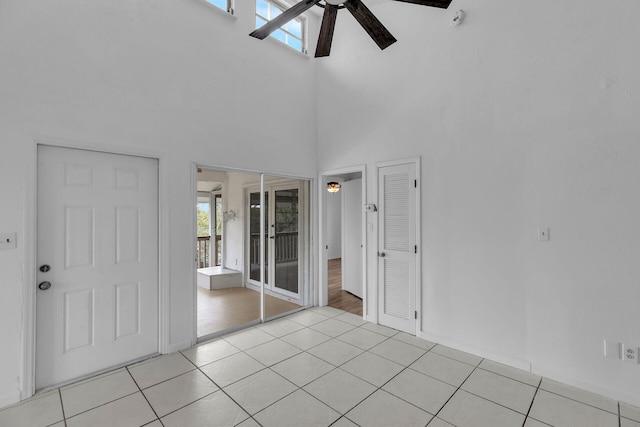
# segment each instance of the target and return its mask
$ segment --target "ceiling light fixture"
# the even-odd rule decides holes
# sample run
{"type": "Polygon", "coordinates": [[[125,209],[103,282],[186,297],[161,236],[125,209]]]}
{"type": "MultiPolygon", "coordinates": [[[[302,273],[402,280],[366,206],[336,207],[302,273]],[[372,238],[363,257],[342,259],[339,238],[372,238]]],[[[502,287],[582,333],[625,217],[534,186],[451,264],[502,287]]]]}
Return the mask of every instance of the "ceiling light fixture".
{"type": "Polygon", "coordinates": [[[327,185],[327,191],[331,193],[335,193],[339,191],[341,187],[341,184],[337,182],[328,182],[327,185]]]}

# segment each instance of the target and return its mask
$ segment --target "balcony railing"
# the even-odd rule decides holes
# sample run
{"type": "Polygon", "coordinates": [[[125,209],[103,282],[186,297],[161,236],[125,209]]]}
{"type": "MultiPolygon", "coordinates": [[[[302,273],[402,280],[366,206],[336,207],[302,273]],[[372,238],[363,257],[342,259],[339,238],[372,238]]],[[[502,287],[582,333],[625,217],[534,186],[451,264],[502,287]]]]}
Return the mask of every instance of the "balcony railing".
{"type": "Polygon", "coordinates": [[[197,262],[198,268],[204,268],[209,267],[213,265],[220,265],[218,261],[222,236],[218,235],[216,237],[216,244],[213,251],[213,257],[210,257],[211,251],[211,236],[202,236],[197,238],[197,262]]]}
{"type": "MultiPolygon", "coordinates": [[[[278,233],[275,239],[275,261],[278,262],[292,261],[298,259],[298,232],[288,232],[284,233],[278,233]]],[[[260,234],[255,233],[251,234],[250,249],[250,260],[251,264],[257,264],[260,256],[260,234]]]]}

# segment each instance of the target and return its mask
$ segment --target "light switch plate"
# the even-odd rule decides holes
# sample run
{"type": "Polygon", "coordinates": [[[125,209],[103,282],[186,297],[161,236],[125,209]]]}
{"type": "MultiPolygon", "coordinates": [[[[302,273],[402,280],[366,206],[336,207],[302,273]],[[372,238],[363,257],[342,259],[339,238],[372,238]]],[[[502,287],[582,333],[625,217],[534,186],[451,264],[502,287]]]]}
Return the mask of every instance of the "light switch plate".
{"type": "Polygon", "coordinates": [[[621,360],[621,343],[610,340],[604,340],[604,357],[611,358],[621,360]]]}
{"type": "Polygon", "coordinates": [[[13,232],[8,232],[10,233],[0,233],[0,249],[12,249],[17,248],[17,233],[13,232]]]}

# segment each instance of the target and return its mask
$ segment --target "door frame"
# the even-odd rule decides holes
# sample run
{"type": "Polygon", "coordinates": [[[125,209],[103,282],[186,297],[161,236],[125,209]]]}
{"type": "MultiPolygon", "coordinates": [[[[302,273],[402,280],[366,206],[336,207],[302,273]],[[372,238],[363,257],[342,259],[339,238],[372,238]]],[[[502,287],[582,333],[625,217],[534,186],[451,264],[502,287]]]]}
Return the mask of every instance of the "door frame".
{"type": "MultiPolygon", "coordinates": [[[[307,204],[308,214],[303,221],[308,231],[306,240],[301,252],[307,264],[302,273],[303,282],[301,284],[308,287],[300,290],[300,299],[301,309],[315,305],[315,281],[316,275],[314,242],[316,238],[315,231],[316,218],[314,214],[315,210],[314,202],[315,178],[303,176],[288,175],[280,173],[230,167],[206,163],[199,161],[191,161],[191,181],[190,185],[191,203],[191,236],[197,236],[196,206],[197,194],[198,168],[220,171],[250,174],[283,180],[296,180],[307,181],[308,191],[308,200],[307,204]]],[[[208,335],[199,339],[197,331],[197,284],[196,249],[194,245],[190,281],[193,285],[191,289],[191,298],[193,310],[192,315],[192,334],[191,345],[195,345],[204,340],[208,340],[229,332],[225,331],[208,335]]],[[[252,185],[242,187],[244,191],[252,185]]],[[[243,233],[246,233],[246,228],[243,224],[243,233]]],[[[243,236],[243,244],[246,237],[243,236]]]]}
{"type": "MultiPolygon", "coordinates": [[[[415,178],[417,182],[417,187],[415,203],[415,240],[417,248],[415,267],[415,310],[418,312],[415,320],[415,336],[420,337],[422,330],[421,326],[422,312],[422,297],[421,256],[422,252],[421,227],[421,193],[422,189],[421,174],[421,159],[420,156],[403,159],[380,162],[376,163],[376,195],[380,190],[379,173],[380,169],[384,167],[394,166],[408,164],[414,164],[416,171],[415,178]]],[[[378,247],[380,240],[379,236],[380,226],[378,221],[376,236],[376,294],[380,293],[381,279],[378,274],[380,259],[377,255],[378,247]]],[[[377,203],[383,203],[379,199],[377,203]]],[[[380,319],[376,319],[377,324],[380,319]]]]}
{"type": "Polygon", "coordinates": [[[364,205],[368,199],[367,194],[367,181],[366,164],[357,165],[323,171],[319,173],[318,185],[319,221],[318,219],[319,230],[318,249],[319,257],[318,279],[319,287],[317,296],[318,300],[318,306],[324,306],[328,305],[328,257],[326,248],[327,246],[327,193],[326,189],[328,177],[338,175],[360,172],[362,177],[362,185],[361,189],[363,205],[362,214],[362,240],[363,248],[362,253],[363,319],[368,320],[372,319],[368,309],[369,295],[375,303],[375,296],[370,293],[367,285],[368,269],[367,257],[368,251],[367,215],[364,209],[364,205]]]}
{"type": "Polygon", "coordinates": [[[43,136],[33,137],[31,148],[31,158],[25,168],[25,202],[24,271],[25,283],[23,291],[24,306],[22,312],[21,376],[20,381],[20,401],[32,396],[36,393],[35,382],[36,354],[36,279],[37,257],[37,214],[38,172],[37,167],[39,145],[57,147],[129,156],[144,157],[157,160],[158,164],[158,353],[166,353],[170,352],[169,331],[169,253],[168,239],[169,233],[169,219],[167,214],[169,205],[166,193],[169,181],[167,174],[166,160],[162,154],[156,151],[125,148],[108,144],[43,136]]]}

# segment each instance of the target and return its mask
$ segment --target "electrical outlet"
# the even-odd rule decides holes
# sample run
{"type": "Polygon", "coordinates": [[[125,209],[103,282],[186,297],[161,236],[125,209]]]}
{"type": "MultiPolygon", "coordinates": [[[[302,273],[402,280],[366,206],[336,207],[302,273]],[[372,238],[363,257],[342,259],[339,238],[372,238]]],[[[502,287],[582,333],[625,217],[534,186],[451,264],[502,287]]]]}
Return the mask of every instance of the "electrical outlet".
{"type": "Polygon", "coordinates": [[[0,249],[12,249],[17,248],[17,233],[14,232],[10,233],[0,233],[0,249]]]}
{"type": "Polygon", "coordinates": [[[538,227],[538,234],[537,232],[538,237],[538,241],[549,241],[550,239],[550,228],[548,227],[538,227]]]}
{"type": "Polygon", "coordinates": [[[638,358],[638,354],[639,350],[638,347],[628,346],[624,345],[623,348],[623,360],[629,363],[635,364],[639,364],[638,358]]]}

